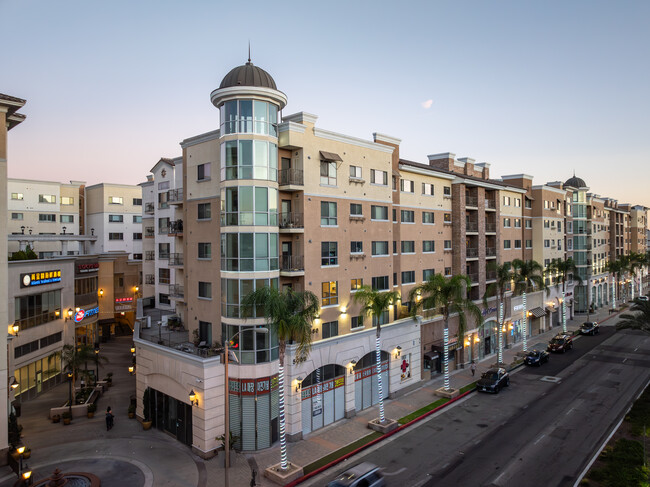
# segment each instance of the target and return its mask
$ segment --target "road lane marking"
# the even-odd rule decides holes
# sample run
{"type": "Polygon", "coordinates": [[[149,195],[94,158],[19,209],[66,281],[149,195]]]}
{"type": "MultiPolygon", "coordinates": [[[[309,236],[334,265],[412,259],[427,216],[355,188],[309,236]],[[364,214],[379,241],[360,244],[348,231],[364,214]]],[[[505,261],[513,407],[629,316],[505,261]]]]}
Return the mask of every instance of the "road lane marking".
{"type": "Polygon", "coordinates": [[[574,409],[575,408],[572,408],[566,412],[565,415],[567,415],[571,413],[574,409]]]}
{"type": "Polygon", "coordinates": [[[627,359],[628,358],[624,358],[622,362],[623,363],[625,363],[627,359]]]}
{"type": "Polygon", "coordinates": [[[539,443],[539,442],[547,435],[543,434],[534,442],[535,445],[539,443]]]}
{"type": "Polygon", "coordinates": [[[386,472],[384,468],[380,469],[381,470],[382,470],[383,475],[387,476],[391,476],[398,475],[407,470],[407,468],[406,467],[402,467],[402,468],[394,472],[386,472]]]}

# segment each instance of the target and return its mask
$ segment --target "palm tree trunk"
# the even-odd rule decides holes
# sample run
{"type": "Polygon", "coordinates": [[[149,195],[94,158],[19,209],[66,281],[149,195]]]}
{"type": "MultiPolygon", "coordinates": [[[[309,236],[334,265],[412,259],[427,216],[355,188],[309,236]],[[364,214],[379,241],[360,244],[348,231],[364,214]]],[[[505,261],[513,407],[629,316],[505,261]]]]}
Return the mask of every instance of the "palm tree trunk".
{"type": "Polygon", "coordinates": [[[444,382],[444,386],[445,390],[449,391],[450,389],[449,358],[449,338],[448,317],[445,317],[444,323],[443,338],[443,366],[444,382]]]}
{"type": "Polygon", "coordinates": [[[376,370],[378,381],[379,405],[380,413],[380,417],[379,417],[381,424],[385,423],[385,415],[383,397],[382,379],[381,372],[382,367],[381,360],[380,335],[380,331],[379,320],[377,325],[376,344],[376,354],[377,370],[376,370]]]}
{"type": "Polygon", "coordinates": [[[527,347],[527,306],[526,291],[524,290],[522,294],[523,310],[522,330],[523,332],[523,352],[527,352],[528,348],[527,347]]]}
{"type": "Polygon", "coordinates": [[[503,362],[502,336],[502,334],[504,305],[503,304],[502,297],[499,302],[498,319],[498,341],[497,360],[498,364],[504,363],[503,362]]]}
{"type": "Polygon", "coordinates": [[[279,404],[280,441],[281,455],[281,470],[288,470],[288,461],[287,454],[285,418],[285,399],[284,376],[284,365],[286,345],[285,341],[281,340],[279,344],[279,404]]]}

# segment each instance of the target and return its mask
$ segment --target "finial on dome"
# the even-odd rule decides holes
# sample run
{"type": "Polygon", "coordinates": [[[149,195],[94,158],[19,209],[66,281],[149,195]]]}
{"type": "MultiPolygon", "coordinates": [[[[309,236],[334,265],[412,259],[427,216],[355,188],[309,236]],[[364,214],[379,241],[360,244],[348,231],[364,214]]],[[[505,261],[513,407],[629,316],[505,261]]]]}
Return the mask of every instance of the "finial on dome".
{"type": "Polygon", "coordinates": [[[248,64],[251,64],[251,60],[250,47],[250,41],[249,39],[248,46],[248,64]]]}

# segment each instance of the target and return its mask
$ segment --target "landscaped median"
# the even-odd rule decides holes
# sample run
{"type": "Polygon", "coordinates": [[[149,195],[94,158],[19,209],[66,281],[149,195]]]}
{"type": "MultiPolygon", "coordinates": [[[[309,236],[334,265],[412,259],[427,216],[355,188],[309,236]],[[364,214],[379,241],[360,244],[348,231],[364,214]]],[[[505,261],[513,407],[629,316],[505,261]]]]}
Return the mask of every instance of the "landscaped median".
{"type": "Polygon", "coordinates": [[[305,475],[286,485],[286,487],[291,487],[296,486],[330,468],[348,458],[381,441],[414,424],[468,395],[476,389],[476,382],[473,382],[460,389],[460,395],[452,399],[442,398],[399,419],[400,426],[395,430],[389,433],[385,434],[374,432],[329,454],[310,464],[306,465],[303,469],[305,475]]]}

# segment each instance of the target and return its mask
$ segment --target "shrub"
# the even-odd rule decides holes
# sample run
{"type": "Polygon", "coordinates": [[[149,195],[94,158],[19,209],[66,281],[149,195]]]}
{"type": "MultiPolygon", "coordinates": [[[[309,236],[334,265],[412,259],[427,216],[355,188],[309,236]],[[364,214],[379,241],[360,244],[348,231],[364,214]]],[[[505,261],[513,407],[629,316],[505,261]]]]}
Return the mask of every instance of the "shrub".
{"type": "Polygon", "coordinates": [[[62,413],[62,418],[65,419],[72,419],[72,414],[68,411],[64,411],[66,412],[62,413]]]}

